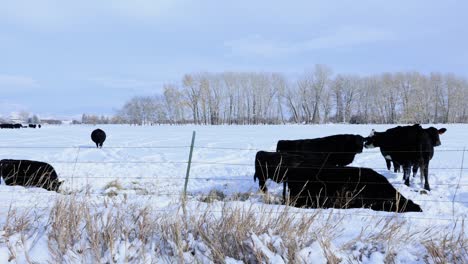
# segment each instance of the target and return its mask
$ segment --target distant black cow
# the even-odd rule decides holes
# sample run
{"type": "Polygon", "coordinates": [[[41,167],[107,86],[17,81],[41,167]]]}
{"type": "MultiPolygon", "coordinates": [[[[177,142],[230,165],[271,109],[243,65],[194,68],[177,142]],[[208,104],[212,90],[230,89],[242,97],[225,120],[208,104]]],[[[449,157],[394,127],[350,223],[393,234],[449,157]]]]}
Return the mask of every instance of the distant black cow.
{"type": "Polygon", "coordinates": [[[29,126],[28,124],[29,128],[36,128],[36,124],[29,124],[29,126]]]}
{"type": "Polygon", "coordinates": [[[27,160],[18,160],[4,159],[0,161],[0,175],[3,179],[6,185],[12,185],[31,186],[40,187],[52,191],[58,191],[62,183],[58,178],[56,171],[50,164],[44,162],[27,160]]]}
{"type": "Polygon", "coordinates": [[[0,128],[3,129],[13,129],[18,128],[14,125],[16,124],[12,124],[4,123],[5,124],[0,124],[0,128]]]}
{"type": "Polygon", "coordinates": [[[345,135],[336,135],[312,139],[290,140],[280,140],[277,144],[277,152],[286,152],[304,155],[306,159],[312,158],[314,161],[312,165],[326,166],[345,166],[353,162],[355,155],[362,152],[363,148],[364,138],[358,135],[343,134],[345,135]],[[320,160],[318,164],[316,162],[320,160]]]}
{"type": "Polygon", "coordinates": [[[403,212],[422,212],[420,206],[402,196],[388,181],[386,177],[369,168],[347,167],[334,167],[325,169],[298,167],[289,169],[287,174],[292,206],[300,207],[325,208],[368,208],[380,211],[403,212]]]}
{"type": "Polygon", "coordinates": [[[440,139],[439,135],[445,133],[446,129],[444,128],[439,129],[432,127],[424,129],[418,124],[410,126],[399,126],[388,130],[384,132],[378,132],[372,131],[370,136],[366,138],[365,147],[368,148],[379,147],[385,154],[390,156],[391,160],[402,165],[404,175],[403,177],[406,185],[409,186],[409,179],[411,166],[415,166],[420,168],[421,181],[424,176],[424,187],[426,190],[430,190],[428,179],[428,172],[429,162],[432,158],[434,153],[434,147],[441,145],[440,139]]]}
{"type": "Polygon", "coordinates": [[[285,201],[286,193],[286,180],[285,176],[289,168],[294,167],[300,166],[304,160],[303,156],[299,155],[284,153],[272,152],[260,151],[256,153],[255,162],[255,167],[254,182],[258,177],[259,183],[259,187],[262,191],[267,192],[268,190],[266,184],[267,179],[271,179],[276,182],[279,183],[283,182],[283,201],[285,201]]]}
{"type": "Polygon", "coordinates": [[[97,130],[92,131],[91,136],[92,141],[95,143],[97,148],[102,148],[104,142],[106,138],[106,134],[103,130],[99,129],[95,129],[97,130]]]}

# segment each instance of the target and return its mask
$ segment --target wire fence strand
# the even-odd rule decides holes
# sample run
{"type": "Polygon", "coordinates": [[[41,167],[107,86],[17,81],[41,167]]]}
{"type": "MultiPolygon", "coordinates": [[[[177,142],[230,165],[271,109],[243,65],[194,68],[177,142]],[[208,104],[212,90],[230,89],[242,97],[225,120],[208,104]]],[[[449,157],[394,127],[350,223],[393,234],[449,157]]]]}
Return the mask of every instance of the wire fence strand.
{"type": "MultiPolygon", "coordinates": [[[[87,175],[86,176],[76,175],[77,167],[83,164],[97,165],[134,164],[154,165],[167,164],[173,164],[178,165],[187,164],[187,161],[167,161],[137,160],[105,160],[101,161],[83,160],[79,158],[81,149],[94,149],[94,147],[76,146],[0,146],[1,149],[77,149],[76,155],[75,159],[70,161],[62,160],[55,161],[51,160],[46,161],[53,164],[69,164],[73,165],[71,176],[72,188],[75,188],[74,183],[75,179],[86,179],[86,186],[89,186],[89,179],[110,179],[117,180],[121,178],[130,179],[148,179],[160,181],[183,180],[186,178],[181,176],[172,177],[167,175],[163,176],[139,176],[133,177],[113,175],[112,177],[87,175]]],[[[452,203],[453,213],[451,218],[411,217],[415,219],[440,220],[454,220],[455,216],[455,203],[464,204],[468,204],[468,201],[457,200],[458,191],[461,186],[468,186],[468,183],[462,182],[463,173],[468,169],[464,165],[464,154],[467,149],[449,149],[437,148],[435,152],[458,152],[462,153],[462,163],[460,167],[430,167],[430,170],[441,170],[460,171],[457,183],[439,183],[436,185],[447,186],[456,186],[453,198],[449,200],[441,199],[412,199],[418,202],[445,203],[452,203]]],[[[213,181],[219,182],[223,181],[230,182],[252,181],[252,176],[206,177],[197,176],[189,178],[190,180],[213,181]]],[[[194,159],[191,165],[230,166],[250,167],[253,173],[255,166],[254,162],[250,163],[238,163],[200,160],[194,159]]],[[[190,146],[108,146],[109,149],[183,149],[185,153],[190,146]]],[[[144,194],[128,193],[137,190],[127,189],[123,189],[117,194],[130,195],[136,195],[180,197],[183,194],[179,192],[151,192],[144,194]]],[[[199,150],[224,150],[247,151],[261,151],[261,149],[255,148],[218,147],[206,146],[194,146],[195,156],[199,150]]],[[[355,184],[389,184],[380,182],[344,181],[336,181],[332,183],[355,184]]],[[[331,152],[303,151],[299,154],[347,154],[356,152],[331,152]]],[[[110,195],[104,191],[94,191],[85,192],[89,195],[106,197],[110,195]]],[[[201,192],[188,195],[189,198],[196,199],[203,197],[211,197],[205,193],[201,192]]],[[[288,180],[288,182],[295,183],[315,183],[323,181],[303,180],[288,180]]],[[[338,169],[335,167],[313,166],[306,166],[301,168],[320,169],[338,169]]],[[[382,152],[375,150],[367,150],[362,153],[356,153],[360,155],[365,154],[373,155],[378,154],[382,152]]],[[[24,193],[17,190],[0,190],[0,193],[10,193],[13,195],[24,193]]],[[[366,199],[383,200],[389,200],[384,198],[374,197],[366,197],[366,199]]],[[[326,196],[332,199],[342,199],[345,197],[335,196],[326,196]]],[[[57,193],[51,193],[45,192],[39,194],[53,196],[57,193]]],[[[387,168],[379,167],[373,167],[374,170],[387,170],[387,168]]],[[[405,184],[402,182],[391,182],[392,185],[400,185],[405,184]]],[[[379,215],[363,215],[366,217],[382,217],[379,215]]],[[[281,168],[286,166],[267,166],[281,168]]],[[[409,152],[401,150],[392,152],[409,152]]],[[[297,212],[302,214],[305,212],[297,212]]]]}

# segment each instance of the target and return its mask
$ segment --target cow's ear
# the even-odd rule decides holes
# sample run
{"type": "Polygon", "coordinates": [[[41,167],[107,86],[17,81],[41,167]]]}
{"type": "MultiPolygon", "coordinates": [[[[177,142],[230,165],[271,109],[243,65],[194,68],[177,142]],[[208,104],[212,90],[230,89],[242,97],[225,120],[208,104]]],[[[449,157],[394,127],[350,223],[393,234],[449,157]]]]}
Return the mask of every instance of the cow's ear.
{"type": "Polygon", "coordinates": [[[438,130],[438,134],[440,135],[445,133],[447,129],[446,128],[442,128],[438,130]]]}

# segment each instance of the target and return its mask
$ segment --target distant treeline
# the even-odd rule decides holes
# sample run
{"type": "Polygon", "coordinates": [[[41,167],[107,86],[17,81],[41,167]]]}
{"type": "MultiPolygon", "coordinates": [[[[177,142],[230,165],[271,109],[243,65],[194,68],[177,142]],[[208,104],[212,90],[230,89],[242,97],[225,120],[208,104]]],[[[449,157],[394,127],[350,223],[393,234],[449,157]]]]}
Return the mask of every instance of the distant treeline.
{"type": "MultiPolygon", "coordinates": [[[[441,123],[468,122],[468,83],[466,79],[452,74],[431,73],[427,75],[416,72],[385,73],[368,76],[333,74],[331,69],[323,65],[316,65],[312,71],[303,74],[297,78],[287,78],[284,74],[278,73],[233,72],[185,74],[180,83],[176,83],[164,85],[162,93],[151,96],[139,96],[129,99],[113,118],[98,118],[92,122],[143,124],[182,124],[186,123],[203,124],[273,124],[296,123],[441,123]]],[[[83,122],[90,122],[88,116],[83,122]]]]}

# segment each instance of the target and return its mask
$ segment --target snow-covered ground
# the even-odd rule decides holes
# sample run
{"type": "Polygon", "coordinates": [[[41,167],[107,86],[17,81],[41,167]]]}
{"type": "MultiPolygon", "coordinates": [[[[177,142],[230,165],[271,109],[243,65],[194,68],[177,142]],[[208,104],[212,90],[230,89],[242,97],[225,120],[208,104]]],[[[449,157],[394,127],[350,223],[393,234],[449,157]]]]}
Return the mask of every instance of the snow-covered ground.
{"type": "MultiPolygon", "coordinates": [[[[274,150],[279,139],[291,139],[312,138],[345,133],[367,136],[372,129],[382,131],[395,125],[329,125],[230,126],[152,126],[104,125],[99,127],[107,132],[107,138],[102,149],[97,149],[90,138],[90,132],[99,126],[80,125],[44,126],[40,129],[0,130],[0,159],[30,159],[48,162],[55,168],[60,179],[65,179],[64,192],[91,197],[98,204],[105,204],[102,197],[108,198],[110,191],[125,195],[126,199],[149,204],[158,210],[166,210],[177,204],[184,188],[192,131],[197,131],[188,185],[188,210],[197,210],[205,205],[200,199],[215,190],[229,197],[240,194],[251,193],[247,198],[229,202],[230,206],[250,208],[263,205],[263,200],[258,192],[258,184],[253,181],[255,153],[259,150],[274,150]]],[[[370,167],[384,175],[405,196],[421,206],[423,213],[403,213],[396,217],[405,220],[407,228],[417,233],[430,228],[446,232],[450,231],[463,232],[460,222],[468,215],[468,156],[464,158],[463,149],[468,146],[466,135],[468,125],[453,124],[449,125],[434,125],[438,128],[447,127],[447,132],[441,136],[442,145],[436,148],[429,170],[429,180],[432,190],[429,194],[420,194],[421,187],[419,177],[413,178],[410,188],[402,184],[402,174],[387,171],[384,160],[378,149],[365,149],[363,153],[356,156],[352,166],[370,167]]],[[[5,225],[6,217],[10,209],[50,208],[55,198],[65,196],[37,188],[26,189],[22,187],[0,185],[0,226],[5,225]]],[[[379,225],[379,218],[394,217],[393,213],[372,211],[365,209],[340,210],[329,209],[323,212],[345,215],[346,221],[340,223],[341,234],[332,241],[332,247],[341,247],[357,236],[370,222],[379,225]]],[[[403,250],[398,251],[394,260],[400,263],[425,263],[427,254],[420,244],[402,246],[403,250]]],[[[317,263],[325,257],[313,250],[325,246],[312,243],[301,253],[305,253],[304,263],[317,263]]],[[[37,258],[39,262],[48,260],[47,243],[39,244],[30,253],[32,259],[37,258]]],[[[380,263],[387,249],[373,251],[357,262],[380,263]]],[[[0,240],[0,263],[9,259],[6,241],[0,240]]],[[[269,192],[280,196],[283,186],[269,182],[269,192]]],[[[291,209],[298,214],[315,213],[315,209],[291,209]]],[[[265,240],[268,234],[256,234],[255,241],[265,240]]],[[[357,244],[353,250],[362,250],[365,246],[357,244]]],[[[227,263],[236,263],[234,259],[226,258],[227,263]]],[[[283,208],[279,205],[264,205],[274,208],[283,208]]],[[[345,253],[340,253],[342,261],[346,261],[345,253]]]]}

